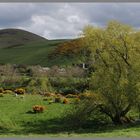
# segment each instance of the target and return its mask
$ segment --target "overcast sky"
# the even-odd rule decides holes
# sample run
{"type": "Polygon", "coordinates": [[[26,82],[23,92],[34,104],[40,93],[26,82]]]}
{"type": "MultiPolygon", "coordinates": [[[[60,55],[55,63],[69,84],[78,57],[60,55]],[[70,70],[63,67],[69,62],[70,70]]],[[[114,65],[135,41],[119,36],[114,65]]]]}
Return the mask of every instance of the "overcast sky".
{"type": "Polygon", "coordinates": [[[129,24],[139,29],[140,25],[140,3],[130,3],[132,4],[126,3],[15,3],[0,3],[0,29],[9,28],[17,28],[24,29],[28,31],[32,32],[47,38],[49,39],[64,38],[75,38],[82,30],[85,25],[90,24],[97,26],[105,26],[109,20],[117,20],[121,22],[129,24]]]}

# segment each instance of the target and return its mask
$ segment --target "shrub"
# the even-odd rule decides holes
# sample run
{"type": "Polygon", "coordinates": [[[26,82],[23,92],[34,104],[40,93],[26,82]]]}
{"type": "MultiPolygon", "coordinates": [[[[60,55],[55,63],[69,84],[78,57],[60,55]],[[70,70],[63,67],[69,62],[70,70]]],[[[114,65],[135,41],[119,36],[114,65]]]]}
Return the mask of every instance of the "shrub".
{"type": "Polygon", "coordinates": [[[14,92],[10,90],[4,90],[3,93],[6,94],[12,94],[14,92]]]}
{"type": "Polygon", "coordinates": [[[89,85],[89,79],[87,78],[83,78],[67,77],[50,77],[49,80],[52,86],[56,92],[58,92],[64,95],[74,93],[80,93],[84,91],[86,89],[88,89],[89,85]]]}
{"type": "Polygon", "coordinates": [[[51,104],[55,102],[53,100],[48,100],[50,101],[47,103],[51,104]]]}
{"type": "Polygon", "coordinates": [[[86,99],[90,99],[94,97],[94,93],[90,92],[91,91],[86,91],[86,92],[79,95],[79,97],[81,100],[86,99]]]}
{"type": "Polygon", "coordinates": [[[55,103],[61,103],[61,97],[55,97],[55,103]]]}
{"type": "Polygon", "coordinates": [[[65,98],[78,98],[78,95],[69,94],[65,96],[67,97],[65,98]]]}
{"type": "Polygon", "coordinates": [[[3,93],[4,89],[3,91],[3,88],[0,88],[0,93],[3,93]]]}
{"type": "Polygon", "coordinates": [[[58,97],[63,98],[63,95],[61,94],[56,94],[55,97],[58,97]]]}
{"type": "Polygon", "coordinates": [[[36,105],[34,106],[33,107],[33,111],[36,113],[40,113],[44,112],[45,108],[45,107],[40,105],[36,105]]]}
{"type": "Polygon", "coordinates": [[[50,101],[54,100],[54,97],[45,97],[44,96],[43,101],[50,101]]]}
{"type": "Polygon", "coordinates": [[[20,95],[21,95],[25,94],[25,90],[21,88],[19,88],[14,91],[14,92],[20,95]]]}
{"type": "Polygon", "coordinates": [[[29,79],[27,84],[26,91],[30,93],[37,93],[43,95],[49,92],[52,92],[52,89],[47,77],[40,78],[36,77],[35,78],[31,78],[29,79]]]}
{"type": "Polygon", "coordinates": [[[80,102],[81,101],[80,98],[75,98],[74,104],[75,103],[76,104],[80,102]]]}
{"type": "Polygon", "coordinates": [[[5,89],[10,89],[20,87],[24,86],[23,85],[23,81],[21,76],[14,76],[14,74],[12,77],[6,76],[2,76],[1,79],[0,83],[1,81],[1,86],[5,89]]]}
{"type": "Polygon", "coordinates": [[[4,97],[3,93],[0,93],[0,97],[4,97]]]}
{"type": "Polygon", "coordinates": [[[45,93],[44,96],[47,97],[54,97],[56,95],[53,93],[45,93]]]}
{"type": "Polygon", "coordinates": [[[65,98],[64,97],[63,104],[68,104],[69,102],[69,100],[65,98]]]}
{"type": "Polygon", "coordinates": [[[47,97],[43,98],[43,101],[48,101],[49,99],[50,98],[47,97]]]}

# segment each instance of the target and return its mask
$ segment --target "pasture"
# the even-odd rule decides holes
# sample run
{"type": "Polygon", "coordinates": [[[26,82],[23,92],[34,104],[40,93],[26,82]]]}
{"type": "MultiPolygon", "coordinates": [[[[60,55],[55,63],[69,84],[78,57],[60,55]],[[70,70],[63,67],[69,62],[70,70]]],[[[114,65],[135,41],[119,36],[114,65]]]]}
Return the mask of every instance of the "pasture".
{"type": "Polygon", "coordinates": [[[16,97],[12,94],[5,94],[4,97],[0,97],[0,137],[13,137],[17,136],[24,137],[36,137],[34,136],[43,137],[59,137],[57,136],[64,137],[104,137],[102,136],[109,137],[115,137],[113,136],[122,137],[120,136],[127,137],[140,137],[140,132],[139,134],[140,129],[139,125],[135,125],[115,126],[111,124],[107,125],[101,126],[88,125],[84,128],[75,129],[68,126],[63,121],[63,114],[64,116],[66,110],[70,109],[72,106],[72,104],[55,103],[49,104],[48,101],[44,101],[42,96],[40,95],[25,95],[24,98],[19,97],[21,96],[16,97]],[[33,113],[32,108],[35,105],[41,105],[45,106],[45,109],[43,113],[33,113]]]}

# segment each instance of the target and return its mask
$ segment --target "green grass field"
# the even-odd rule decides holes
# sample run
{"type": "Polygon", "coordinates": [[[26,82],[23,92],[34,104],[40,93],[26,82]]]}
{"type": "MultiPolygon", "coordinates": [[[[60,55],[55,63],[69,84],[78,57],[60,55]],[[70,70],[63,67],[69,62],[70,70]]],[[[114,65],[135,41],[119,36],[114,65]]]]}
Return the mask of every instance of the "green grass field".
{"type": "Polygon", "coordinates": [[[25,137],[59,137],[57,136],[64,137],[139,137],[140,135],[139,130],[140,132],[140,127],[139,125],[135,126],[130,125],[126,126],[116,126],[110,125],[106,126],[94,127],[94,126],[77,129],[72,129],[67,126],[67,127],[64,126],[63,121],[63,115],[67,109],[68,110],[72,105],[70,104],[64,104],[58,103],[48,104],[48,102],[47,101],[43,101],[43,97],[39,95],[26,95],[24,99],[18,98],[20,97],[15,97],[12,95],[5,95],[4,97],[0,97],[0,137],[18,137],[16,136],[25,137]],[[42,113],[35,114],[31,112],[32,110],[32,106],[37,104],[46,106],[46,110],[42,113]]]}
{"type": "Polygon", "coordinates": [[[38,65],[50,67],[50,66],[59,65],[63,66],[72,64],[72,63],[76,61],[76,58],[72,58],[72,56],[68,57],[66,56],[56,55],[58,56],[53,56],[50,58],[48,57],[49,55],[57,46],[66,41],[70,41],[70,39],[62,39],[50,40],[29,32],[27,31],[16,29],[6,29],[4,30],[0,30],[0,64],[17,64],[34,65],[38,65]]]}
{"type": "Polygon", "coordinates": [[[59,44],[67,40],[47,40],[49,41],[35,43],[31,43],[21,46],[10,48],[0,48],[0,63],[3,64],[8,64],[6,63],[13,64],[19,64],[36,65],[47,66],[49,67],[55,65],[64,65],[72,63],[72,62],[76,60],[74,60],[70,58],[68,59],[64,57],[58,57],[54,59],[49,59],[48,56],[53,50],[59,44]]]}

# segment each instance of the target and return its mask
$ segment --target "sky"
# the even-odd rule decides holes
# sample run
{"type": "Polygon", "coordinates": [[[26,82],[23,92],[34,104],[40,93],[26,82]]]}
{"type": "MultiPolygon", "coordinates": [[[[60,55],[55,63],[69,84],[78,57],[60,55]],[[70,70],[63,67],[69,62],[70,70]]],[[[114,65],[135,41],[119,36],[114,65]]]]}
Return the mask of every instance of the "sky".
{"type": "Polygon", "coordinates": [[[80,35],[81,33],[83,28],[87,25],[100,26],[102,27],[106,25],[109,21],[114,20],[120,21],[120,22],[128,24],[135,27],[136,28],[140,28],[140,3],[0,3],[0,29],[11,28],[17,28],[26,30],[34,33],[44,37],[48,39],[74,38],[80,35]]]}

